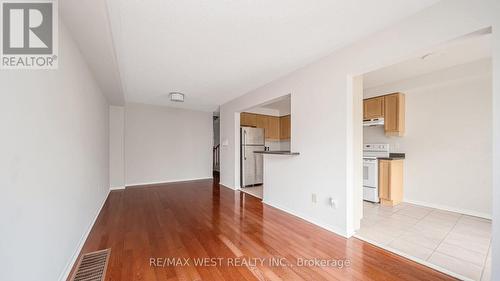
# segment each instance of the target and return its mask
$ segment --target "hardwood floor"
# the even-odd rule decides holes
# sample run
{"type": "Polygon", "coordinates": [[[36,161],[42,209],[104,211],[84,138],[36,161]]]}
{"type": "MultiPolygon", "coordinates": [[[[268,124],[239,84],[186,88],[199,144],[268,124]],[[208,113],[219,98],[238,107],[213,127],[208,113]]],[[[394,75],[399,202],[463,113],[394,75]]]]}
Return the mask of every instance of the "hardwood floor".
{"type": "Polygon", "coordinates": [[[373,246],[355,238],[346,239],[281,211],[263,204],[258,198],[222,187],[210,180],[131,188],[111,192],[85,244],[82,253],[108,248],[112,248],[106,280],[298,280],[454,280],[448,276],[373,246]],[[307,259],[312,263],[314,258],[331,262],[328,266],[297,266],[298,259],[307,259]],[[203,257],[221,258],[203,266],[193,265],[203,257]],[[342,268],[333,264],[333,259],[348,260],[351,264],[342,268]],[[165,265],[165,260],[154,258],[170,258],[168,262],[178,262],[177,266],[165,265]],[[184,259],[188,260],[188,265],[184,265],[184,259]]]}

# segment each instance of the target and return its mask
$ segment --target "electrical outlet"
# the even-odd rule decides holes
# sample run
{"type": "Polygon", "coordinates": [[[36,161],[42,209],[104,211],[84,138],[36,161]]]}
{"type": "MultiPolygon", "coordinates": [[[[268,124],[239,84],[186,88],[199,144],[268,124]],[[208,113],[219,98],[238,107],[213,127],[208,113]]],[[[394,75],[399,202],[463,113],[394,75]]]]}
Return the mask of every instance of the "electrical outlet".
{"type": "Polygon", "coordinates": [[[311,199],[312,203],[315,203],[313,204],[317,203],[317,195],[314,193],[312,193],[311,199]]]}

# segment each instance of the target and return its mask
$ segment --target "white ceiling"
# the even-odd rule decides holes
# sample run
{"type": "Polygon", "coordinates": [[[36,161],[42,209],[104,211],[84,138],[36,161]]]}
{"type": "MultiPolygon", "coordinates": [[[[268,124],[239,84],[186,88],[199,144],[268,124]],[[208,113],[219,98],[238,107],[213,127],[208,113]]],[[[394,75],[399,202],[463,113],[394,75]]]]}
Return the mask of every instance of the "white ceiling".
{"type": "Polygon", "coordinates": [[[395,22],[437,2],[437,0],[328,0],[312,1],[302,0],[204,1],[184,0],[180,1],[166,0],[107,0],[110,19],[126,101],[181,107],[199,110],[213,111],[220,105],[328,54],[334,50],[395,22]],[[186,101],[182,103],[171,103],[168,99],[168,94],[171,90],[186,93],[186,101]]]}
{"type": "Polygon", "coordinates": [[[491,33],[486,33],[479,32],[479,33],[468,35],[438,47],[430,53],[423,59],[421,56],[378,70],[365,74],[363,78],[365,89],[376,87],[386,84],[411,78],[434,72],[440,70],[490,57],[492,53],[491,33]]]}
{"type": "Polygon", "coordinates": [[[94,75],[101,89],[112,104],[120,105],[124,103],[124,97],[120,75],[116,57],[110,25],[105,1],[64,0],[59,2],[59,7],[64,22],[78,46],[94,75]]]}

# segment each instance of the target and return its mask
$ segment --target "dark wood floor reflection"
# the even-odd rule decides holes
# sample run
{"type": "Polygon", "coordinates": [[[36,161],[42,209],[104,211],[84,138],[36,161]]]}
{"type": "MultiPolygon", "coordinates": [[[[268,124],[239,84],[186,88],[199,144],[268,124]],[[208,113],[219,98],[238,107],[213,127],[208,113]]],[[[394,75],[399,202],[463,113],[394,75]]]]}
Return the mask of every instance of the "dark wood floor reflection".
{"type": "Polygon", "coordinates": [[[452,280],[450,277],[356,239],[346,239],[274,208],[264,205],[257,198],[222,187],[209,180],[205,180],[126,189],[111,192],[99,217],[84,246],[83,253],[111,247],[111,255],[106,280],[337,280],[452,280]],[[326,266],[315,265],[305,266],[296,265],[302,258],[309,262],[322,261],[330,263],[326,266]],[[347,260],[352,264],[346,267],[335,266],[334,259],[347,260]],[[203,257],[219,258],[210,261],[197,259],[203,257]],[[196,261],[205,266],[194,266],[196,261]],[[165,264],[174,262],[178,265],[165,264]]]}

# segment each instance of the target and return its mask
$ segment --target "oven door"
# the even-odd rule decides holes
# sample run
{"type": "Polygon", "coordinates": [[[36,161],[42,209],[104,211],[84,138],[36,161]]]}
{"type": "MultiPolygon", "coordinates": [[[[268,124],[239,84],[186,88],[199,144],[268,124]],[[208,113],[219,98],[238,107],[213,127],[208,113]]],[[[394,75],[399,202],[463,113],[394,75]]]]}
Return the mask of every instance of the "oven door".
{"type": "Polygon", "coordinates": [[[377,159],[368,158],[364,158],[363,161],[363,186],[377,188],[378,186],[378,163],[377,159]]]}

